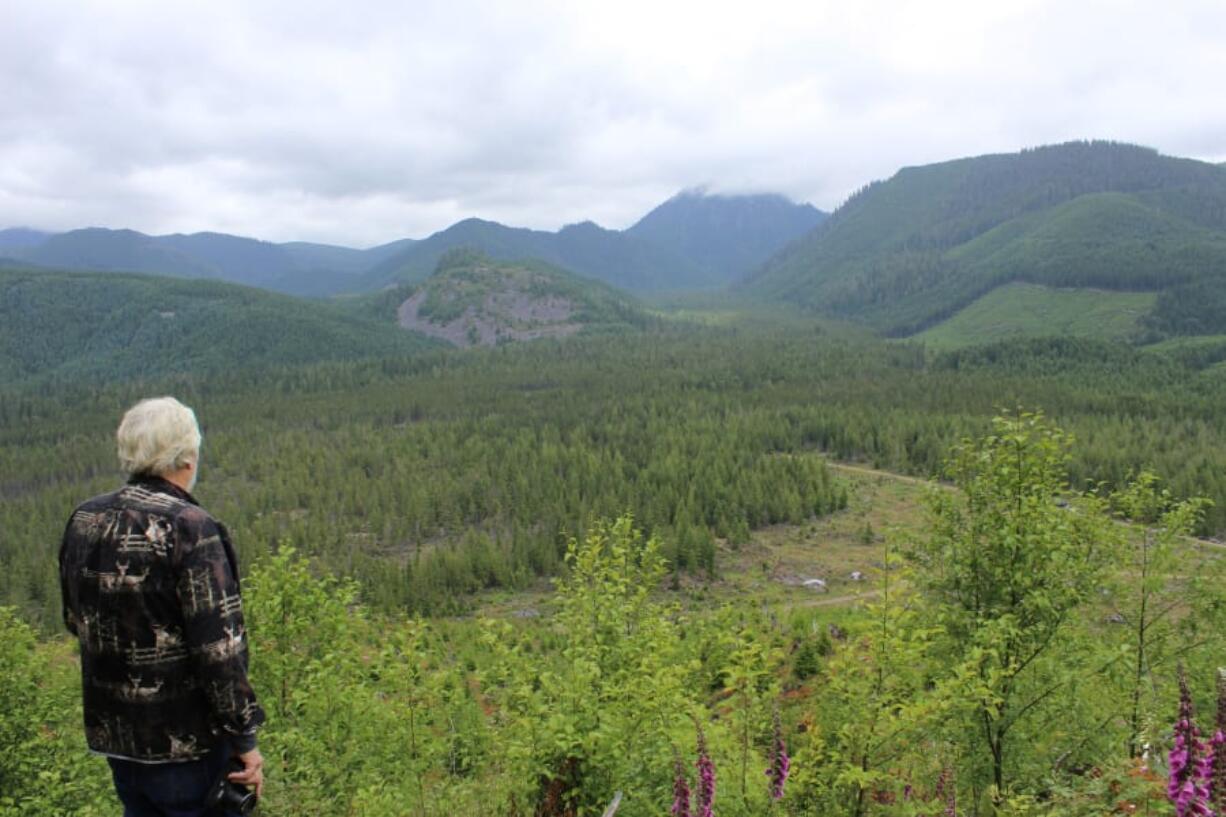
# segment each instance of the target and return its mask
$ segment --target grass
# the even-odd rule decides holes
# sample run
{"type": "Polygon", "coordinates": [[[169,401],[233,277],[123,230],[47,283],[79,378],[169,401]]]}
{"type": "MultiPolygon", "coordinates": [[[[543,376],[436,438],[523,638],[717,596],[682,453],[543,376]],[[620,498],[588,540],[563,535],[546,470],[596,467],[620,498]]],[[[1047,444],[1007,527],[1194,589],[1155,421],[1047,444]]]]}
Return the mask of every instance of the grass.
{"type": "Polygon", "coordinates": [[[1105,339],[1126,339],[1137,330],[1139,319],[1153,308],[1156,296],[1152,293],[1114,292],[1091,289],[1061,289],[1023,283],[1012,283],[992,290],[945,321],[913,337],[936,349],[951,349],[1016,337],[1069,336],[1105,339]]]}
{"type": "Polygon", "coordinates": [[[653,293],[642,297],[652,314],[663,319],[684,323],[731,329],[760,331],[765,330],[816,335],[849,340],[866,340],[875,336],[874,332],[865,326],[816,314],[793,304],[783,303],[770,303],[727,291],[692,291],[682,292],[653,293]]]}
{"type": "MultiPolygon", "coordinates": [[[[661,591],[663,600],[679,602],[688,613],[700,616],[725,605],[751,602],[794,631],[818,633],[831,625],[845,627],[863,613],[862,604],[878,597],[886,548],[905,548],[923,534],[925,522],[924,497],[934,482],[852,464],[828,462],[833,474],[848,487],[848,508],[804,525],[778,525],[752,532],[750,543],[735,547],[720,542],[717,559],[719,576],[713,581],[697,575],[682,577],[680,593],[661,591]],[[802,581],[819,577],[828,583],[824,591],[804,587],[802,581]],[[863,573],[862,581],[850,578],[854,570],[863,573]]],[[[478,596],[474,615],[451,621],[454,626],[463,627],[482,617],[508,620],[529,628],[539,619],[548,620],[555,612],[552,582],[542,579],[526,590],[491,590],[478,596]]],[[[1097,599],[1088,615],[1104,629],[1118,626],[1111,618],[1124,600],[1113,596],[1097,599]]],[[[1188,548],[1210,558],[1226,558],[1226,545],[1209,540],[1187,539],[1188,548]]],[[[1129,529],[1128,535],[1134,546],[1142,534],[1142,528],[1121,522],[1129,529]]],[[[941,484],[941,489],[954,490],[951,485],[941,484]]]]}
{"type": "Polygon", "coordinates": [[[779,525],[753,532],[750,543],[735,549],[726,547],[719,555],[721,578],[711,589],[713,596],[751,597],[786,607],[847,606],[872,593],[884,561],[886,545],[898,546],[917,533],[922,523],[922,499],[927,484],[886,474],[831,464],[832,470],[848,486],[848,508],[804,525],[779,525]],[[802,581],[817,577],[828,583],[825,592],[804,587],[802,581]],[[852,580],[851,573],[858,571],[864,575],[861,581],[852,580]]]}
{"type": "MultiPolygon", "coordinates": [[[[875,596],[887,545],[899,546],[918,535],[923,523],[922,498],[929,484],[922,480],[853,466],[830,463],[831,471],[848,486],[848,508],[802,525],[776,525],[753,532],[749,543],[735,547],[720,542],[717,560],[719,576],[712,582],[699,575],[682,577],[680,599],[684,607],[697,610],[748,599],[779,611],[826,610],[834,614],[875,596]],[[817,577],[828,583],[825,592],[804,587],[802,581],[817,577]],[[851,573],[858,571],[864,575],[861,581],[852,580],[851,573]]],[[[474,614],[480,617],[519,619],[551,615],[552,584],[544,579],[531,588],[521,591],[495,590],[477,597],[474,614]]]]}

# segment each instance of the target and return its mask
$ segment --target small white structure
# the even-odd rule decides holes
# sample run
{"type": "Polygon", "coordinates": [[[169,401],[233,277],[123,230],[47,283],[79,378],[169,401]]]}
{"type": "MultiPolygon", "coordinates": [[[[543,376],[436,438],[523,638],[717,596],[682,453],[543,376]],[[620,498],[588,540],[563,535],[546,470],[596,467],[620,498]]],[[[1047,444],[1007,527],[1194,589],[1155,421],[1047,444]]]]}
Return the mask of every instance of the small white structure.
{"type": "Polygon", "coordinates": [[[802,582],[802,586],[815,591],[825,591],[828,589],[825,581],[819,578],[811,578],[802,582]]]}
{"type": "Polygon", "coordinates": [[[850,573],[850,578],[852,581],[859,582],[865,579],[864,572],[857,570],[850,573]]]}

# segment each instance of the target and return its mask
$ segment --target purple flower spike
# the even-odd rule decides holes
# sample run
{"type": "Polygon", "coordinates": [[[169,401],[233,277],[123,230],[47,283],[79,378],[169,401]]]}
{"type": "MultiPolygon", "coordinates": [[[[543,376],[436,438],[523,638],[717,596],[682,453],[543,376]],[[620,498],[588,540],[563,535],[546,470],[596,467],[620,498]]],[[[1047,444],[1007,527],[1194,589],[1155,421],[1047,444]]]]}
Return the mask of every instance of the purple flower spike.
{"type": "Polygon", "coordinates": [[[1174,728],[1174,744],[1168,756],[1169,766],[1168,797],[1175,806],[1176,817],[1212,817],[1213,812],[1210,806],[1210,782],[1214,767],[1214,751],[1200,739],[1200,732],[1194,724],[1191,697],[1182,668],[1179,675],[1180,695],[1179,715],[1174,728]]]}
{"type": "Polygon", "coordinates": [[[715,767],[708,753],[704,735],[699,725],[698,730],[698,758],[696,764],[698,772],[697,817],[713,817],[713,807],[715,795],[715,767]]]}
{"type": "Polygon", "coordinates": [[[670,812],[673,817],[691,817],[690,804],[691,795],[688,782],[685,775],[685,768],[679,756],[675,758],[674,801],[670,812]]]}
{"type": "Polygon", "coordinates": [[[956,804],[956,786],[953,776],[953,769],[949,766],[945,766],[936,782],[935,793],[937,799],[945,801],[944,817],[957,817],[956,804]]]}
{"type": "Polygon", "coordinates": [[[783,737],[780,715],[777,708],[774,713],[774,730],[772,760],[771,766],[765,771],[771,782],[770,796],[775,800],[782,799],[784,792],[784,786],[788,777],[790,766],[790,760],[783,737]]]}
{"type": "Polygon", "coordinates": [[[1210,791],[1210,804],[1216,815],[1226,815],[1226,747],[1226,709],[1226,674],[1220,669],[1217,680],[1217,699],[1216,728],[1211,743],[1212,759],[1211,770],[1208,782],[1210,791]]]}

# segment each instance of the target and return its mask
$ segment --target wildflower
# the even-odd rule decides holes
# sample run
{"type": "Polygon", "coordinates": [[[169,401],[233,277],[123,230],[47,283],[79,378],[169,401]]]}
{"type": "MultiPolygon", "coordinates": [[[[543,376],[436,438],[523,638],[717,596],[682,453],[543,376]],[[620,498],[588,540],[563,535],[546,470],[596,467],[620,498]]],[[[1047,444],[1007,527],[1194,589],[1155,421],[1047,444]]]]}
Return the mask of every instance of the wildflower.
{"type": "Polygon", "coordinates": [[[1180,703],[1178,719],[1174,728],[1174,743],[1168,757],[1169,763],[1168,797],[1175,806],[1176,817],[1210,817],[1213,813],[1209,806],[1209,779],[1213,769],[1213,751],[1200,738],[1200,732],[1194,724],[1191,697],[1182,668],[1179,675],[1180,703]]]}
{"type": "Polygon", "coordinates": [[[690,806],[690,791],[683,764],[679,755],[675,757],[674,799],[672,808],[670,812],[673,817],[691,817],[690,806]]]}
{"type": "Polygon", "coordinates": [[[936,783],[935,791],[936,799],[945,801],[944,817],[957,817],[956,806],[956,785],[953,778],[953,769],[947,765],[943,769],[936,783]]]}
{"type": "Polygon", "coordinates": [[[708,753],[704,735],[699,725],[698,730],[698,758],[696,764],[698,772],[698,788],[697,799],[698,817],[713,817],[713,806],[715,795],[715,767],[708,753]]]}
{"type": "Polygon", "coordinates": [[[783,737],[780,714],[777,708],[774,713],[774,730],[772,760],[770,768],[766,769],[766,774],[770,779],[771,785],[770,794],[773,799],[778,800],[783,797],[785,783],[788,777],[790,766],[790,760],[783,737]]]}
{"type": "Polygon", "coordinates": [[[1210,792],[1210,803],[1216,815],[1226,815],[1226,751],[1223,747],[1226,743],[1226,671],[1219,670],[1217,682],[1217,705],[1215,731],[1211,741],[1212,758],[1210,775],[1208,781],[1210,792]]]}

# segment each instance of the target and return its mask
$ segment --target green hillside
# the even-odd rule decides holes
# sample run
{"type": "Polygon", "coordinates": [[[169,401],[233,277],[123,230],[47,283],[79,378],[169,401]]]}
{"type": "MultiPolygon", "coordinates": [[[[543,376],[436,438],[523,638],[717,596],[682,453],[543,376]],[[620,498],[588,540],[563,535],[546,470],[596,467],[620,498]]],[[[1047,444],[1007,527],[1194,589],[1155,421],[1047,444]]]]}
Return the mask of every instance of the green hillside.
{"type": "Polygon", "coordinates": [[[1226,278],[1226,174],[1218,167],[1197,161],[1167,157],[1145,148],[1100,142],[1070,144],[906,169],[857,193],[823,224],[767,263],[743,285],[746,291],[765,297],[799,303],[821,312],[859,320],[891,335],[908,335],[934,325],[1003,283],[1023,281],[1057,287],[1089,287],[1161,293],[1142,325],[1153,335],[1202,333],[1226,329],[1226,293],[1215,283],[1226,278]],[[1200,309],[1193,320],[1186,316],[1190,305],[1200,309]]]}
{"type": "Polygon", "coordinates": [[[578,277],[569,272],[538,261],[512,263],[496,261],[477,251],[458,249],[443,255],[434,274],[419,286],[404,285],[385,291],[368,302],[383,319],[394,318],[401,327],[459,346],[489,345],[518,340],[568,336],[583,333],[619,331],[645,327],[651,319],[631,298],[601,284],[578,277]]]}
{"type": "Polygon", "coordinates": [[[215,281],[183,280],[131,274],[101,274],[0,267],[0,382],[82,380],[87,382],[160,376],[175,373],[201,374],[248,367],[412,353],[435,344],[417,336],[349,314],[329,305],[215,281]]]}
{"type": "Polygon", "coordinates": [[[953,348],[1018,337],[1066,336],[1129,340],[1139,331],[1141,318],[1152,309],[1156,297],[1151,293],[1117,292],[1088,289],[1059,289],[1028,283],[1010,283],[992,290],[947,320],[915,336],[919,340],[934,348],[953,348]]]}

